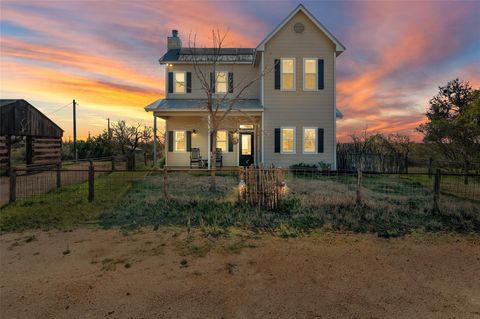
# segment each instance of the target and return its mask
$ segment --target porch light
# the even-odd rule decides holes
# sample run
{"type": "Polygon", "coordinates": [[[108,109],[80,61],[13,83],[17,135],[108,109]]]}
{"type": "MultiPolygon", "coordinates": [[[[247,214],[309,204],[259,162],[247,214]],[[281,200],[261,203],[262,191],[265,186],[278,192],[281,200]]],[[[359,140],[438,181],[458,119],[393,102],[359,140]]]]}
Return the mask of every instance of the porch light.
{"type": "Polygon", "coordinates": [[[194,130],[193,128],[192,133],[193,134],[195,135],[197,133],[195,128],[194,130]]]}
{"type": "Polygon", "coordinates": [[[232,135],[232,143],[236,145],[237,143],[238,145],[239,140],[239,136],[238,132],[234,132],[232,135]]]}

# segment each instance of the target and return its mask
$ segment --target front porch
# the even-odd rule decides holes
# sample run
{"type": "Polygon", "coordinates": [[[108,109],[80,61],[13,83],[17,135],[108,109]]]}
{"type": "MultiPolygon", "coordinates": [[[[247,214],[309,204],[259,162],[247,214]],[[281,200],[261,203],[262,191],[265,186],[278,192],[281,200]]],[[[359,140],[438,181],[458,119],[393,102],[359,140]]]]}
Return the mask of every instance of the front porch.
{"type": "Polygon", "coordinates": [[[261,123],[262,112],[252,114],[230,115],[221,121],[217,130],[216,142],[213,141],[212,126],[212,121],[209,115],[204,114],[182,114],[168,115],[157,113],[153,115],[165,120],[166,133],[165,144],[165,163],[166,167],[210,168],[214,165],[218,168],[222,167],[226,168],[242,166],[257,165],[261,163],[262,137],[261,123]],[[211,162],[211,154],[215,146],[219,151],[219,157],[215,163],[211,162]],[[199,153],[200,161],[191,161],[192,156],[197,159],[199,153]]]}

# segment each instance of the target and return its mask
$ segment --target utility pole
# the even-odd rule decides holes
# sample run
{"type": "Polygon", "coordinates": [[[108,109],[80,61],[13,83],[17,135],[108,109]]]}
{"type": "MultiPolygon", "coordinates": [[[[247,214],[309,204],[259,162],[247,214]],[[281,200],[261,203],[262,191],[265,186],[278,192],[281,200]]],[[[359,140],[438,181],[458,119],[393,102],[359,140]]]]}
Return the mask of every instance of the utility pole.
{"type": "Polygon", "coordinates": [[[108,137],[110,140],[112,136],[111,135],[110,122],[110,118],[107,118],[108,124],[108,137]]]}
{"type": "Polygon", "coordinates": [[[77,143],[76,134],[76,102],[74,98],[73,103],[73,134],[74,142],[73,140],[74,150],[74,157],[75,161],[78,161],[77,143]]]}

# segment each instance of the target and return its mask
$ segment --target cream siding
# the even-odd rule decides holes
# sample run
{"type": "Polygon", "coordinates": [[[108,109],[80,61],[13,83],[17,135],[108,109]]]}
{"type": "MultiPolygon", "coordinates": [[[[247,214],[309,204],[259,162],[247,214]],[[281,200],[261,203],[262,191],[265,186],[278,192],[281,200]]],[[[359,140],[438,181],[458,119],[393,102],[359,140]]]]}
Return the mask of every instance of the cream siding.
{"type": "Polygon", "coordinates": [[[334,58],[335,46],[311,21],[301,10],[265,45],[265,65],[274,65],[274,60],[284,57],[296,57],[296,91],[283,91],[274,89],[274,72],[267,73],[264,82],[264,137],[265,141],[264,152],[264,163],[268,164],[273,163],[284,168],[299,162],[314,163],[321,161],[333,164],[334,160],[334,122],[335,118],[334,105],[334,58]],[[303,91],[303,61],[304,57],[324,59],[324,89],[316,91],[303,91]],[[274,152],[274,128],[296,126],[296,154],[283,154],[274,152]],[[303,154],[302,132],[304,127],[316,127],[324,129],[324,153],[316,154],[303,154]],[[298,22],[303,23],[305,27],[304,32],[299,34],[294,32],[293,27],[298,22]]]}
{"type": "MultiPolygon", "coordinates": [[[[206,95],[202,88],[201,83],[196,75],[194,66],[190,64],[175,64],[166,67],[166,72],[183,71],[192,73],[192,92],[179,94],[173,93],[168,93],[168,77],[166,77],[165,87],[166,97],[168,99],[205,99],[206,95]]],[[[218,64],[216,70],[219,71],[233,72],[234,91],[231,95],[235,96],[237,93],[236,87],[240,85],[239,90],[249,82],[258,77],[258,67],[256,68],[249,64],[218,64]]],[[[260,81],[258,80],[242,94],[240,98],[245,99],[260,99],[260,81]]],[[[201,71],[205,73],[208,81],[210,81],[210,72],[214,72],[211,65],[200,65],[201,71]]],[[[225,94],[219,94],[219,96],[223,96],[225,94]]]]}
{"type": "MultiPolygon", "coordinates": [[[[168,131],[193,131],[195,128],[196,134],[192,134],[192,148],[200,148],[202,159],[208,160],[208,127],[207,116],[175,116],[166,118],[167,144],[168,142],[168,131]]],[[[260,124],[260,117],[236,117],[232,116],[224,120],[223,124],[218,130],[223,130],[232,131],[238,129],[240,123],[254,123],[258,125],[260,124]]],[[[185,167],[190,165],[190,152],[168,152],[168,144],[167,146],[167,167],[185,167]]],[[[223,166],[238,166],[238,144],[233,144],[233,152],[224,151],[222,152],[223,158],[223,166]]],[[[261,148],[259,134],[260,128],[256,132],[255,149],[256,157],[261,148]]],[[[259,162],[259,157],[255,159],[259,162]]]]}

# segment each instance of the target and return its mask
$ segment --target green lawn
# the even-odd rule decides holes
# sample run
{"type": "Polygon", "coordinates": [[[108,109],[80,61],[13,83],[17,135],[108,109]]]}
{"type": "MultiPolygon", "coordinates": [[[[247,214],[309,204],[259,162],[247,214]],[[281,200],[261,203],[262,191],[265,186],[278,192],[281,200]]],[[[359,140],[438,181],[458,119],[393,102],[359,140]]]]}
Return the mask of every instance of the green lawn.
{"type": "Polygon", "coordinates": [[[82,223],[96,221],[103,212],[113,210],[124,197],[127,192],[131,189],[134,182],[146,174],[133,172],[123,173],[117,172],[95,178],[95,199],[92,203],[88,201],[88,184],[86,183],[64,187],[60,190],[55,190],[43,195],[36,196],[27,200],[20,200],[13,204],[7,205],[0,209],[0,229],[3,231],[14,231],[32,228],[49,228],[53,227],[66,228],[82,223]]]}

